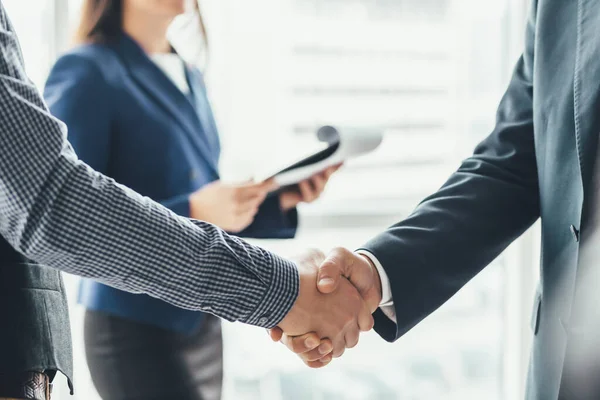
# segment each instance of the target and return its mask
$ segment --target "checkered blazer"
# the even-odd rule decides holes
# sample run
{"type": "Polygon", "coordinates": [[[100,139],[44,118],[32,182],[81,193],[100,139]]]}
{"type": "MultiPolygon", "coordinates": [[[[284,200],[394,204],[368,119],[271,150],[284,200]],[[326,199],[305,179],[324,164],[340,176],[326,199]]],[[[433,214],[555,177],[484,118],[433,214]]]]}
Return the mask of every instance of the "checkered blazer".
{"type": "Polygon", "coordinates": [[[294,264],[262,249],[231,236],[211,224],[179,217],[167,209],[98,173],[79,160],[67,140],[67,130],[64,124],[50,115],[37,89],[26,76],[18,40],[0,0],[0,235],[25,256],[39,263],[74,274],[95,279],[127,291],[145,293],[184,308],[209,312],[225,319],[265,327],[273,327],[286,315],[296,299],[299,285],[298,273],[294,264]]]}

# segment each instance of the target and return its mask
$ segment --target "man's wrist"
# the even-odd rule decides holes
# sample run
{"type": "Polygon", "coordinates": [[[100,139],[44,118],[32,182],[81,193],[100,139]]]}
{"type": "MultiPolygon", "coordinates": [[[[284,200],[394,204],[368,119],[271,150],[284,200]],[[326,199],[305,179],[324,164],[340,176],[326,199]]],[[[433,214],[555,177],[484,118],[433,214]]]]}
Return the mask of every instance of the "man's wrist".
{"type": "Polygon", "coordinates": [[[282,258],[274,254],[271,254],[273,267],[273,272],[271,283],[266,289],[263,299],[247,319],[240,322],[265,328],[271,328],[275,326],[285,318],[294,305],[299,295],[300,279],[298,268],[295,263],[282,258]]]}
{"type": "Polygon", "coordinates": [[[381,291],[381,299],[380,306],[389,306],[393,305],[393,301],[390,282],[387,275],[385,270],[379,261],[376,256],[367,250],[363,249],[356,250],[356,253],[361,255],[366,258],[370,261],[371,265],[374,265],[377,271],[379,278],[378,284],[381,291]]]}
{"type": "Polygon", "coordinates": [[[376,291],[377,299],[377,303],[380,304],[382,299],[382,287],[381,278],[379,272],[377,268],[371,259],[366,255],[362,253],[358,253],[359,256],[366,260],[366,261],[370,267],[372,272],[374,276],[374,286],[376,291]]]}

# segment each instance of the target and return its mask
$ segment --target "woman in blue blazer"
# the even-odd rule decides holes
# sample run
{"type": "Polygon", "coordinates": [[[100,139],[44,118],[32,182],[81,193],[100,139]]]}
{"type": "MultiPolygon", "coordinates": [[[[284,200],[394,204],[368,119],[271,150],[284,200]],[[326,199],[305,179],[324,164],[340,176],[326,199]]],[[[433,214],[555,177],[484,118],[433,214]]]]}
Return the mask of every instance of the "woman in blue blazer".
{"type": "MultiPolygon", "coordinates": [[[[45,90],[45,96],[52,113],[67,124],[71,143],[82,160],[117,181],[161,203],[180,215],[205,220],[241,236],[259,238],[293,238],[297,225],[296,205],[302,201],[311,201],[318,198],[334,168],[301,183],[296,189],[271,196],[272,183],[229,185],[219,182],[218,165],[220,148],[217,130],[200,71],[185,63],[173,50],[165,36],[173,17],[189,9],[201,17],[196,4],[182,0],[85,0],[77,38],[81,45],[59,59],[50,74],[45,90]]],[[[126,293],[93,281],[84,281],[80,288],[80,302],[86,306],[85,341],[87,359],[95,386],[104,400],[117,399],[220,399],[222,380],[222,343],[220,321],[211,315],[179,309],[145,295],[126,293]]]]}

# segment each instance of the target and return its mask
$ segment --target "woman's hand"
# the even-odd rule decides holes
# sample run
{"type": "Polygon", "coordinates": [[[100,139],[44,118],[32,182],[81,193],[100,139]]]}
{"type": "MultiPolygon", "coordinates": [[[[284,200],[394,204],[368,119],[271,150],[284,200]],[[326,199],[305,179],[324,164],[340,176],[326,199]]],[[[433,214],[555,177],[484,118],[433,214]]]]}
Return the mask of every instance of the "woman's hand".
{"type": "Polygon", "coordinates": [[[190,208],[191,218],[205,221],[213,224],[228,232],[237,233],[249,226],[252,222],[260,206],[269,192],[276,189],[274,182],[270,180],[262,183],[250,183],[238,185],[225,184],[220,181],[213,182],[201,188],[190,196],[190,208]]]}
{"type": "Polygon", "coordinates": [[[332,174],[338,170],[341,166],[341,164],[329,168],[322,172],[317,174],[306,180],[301,182],[295,187],[280,194],[280,205],[283,210],[287,211],[292,209],[302,202],[306,203],[310,203],[318,199],[324,190],[327,183],[332,174]]]}

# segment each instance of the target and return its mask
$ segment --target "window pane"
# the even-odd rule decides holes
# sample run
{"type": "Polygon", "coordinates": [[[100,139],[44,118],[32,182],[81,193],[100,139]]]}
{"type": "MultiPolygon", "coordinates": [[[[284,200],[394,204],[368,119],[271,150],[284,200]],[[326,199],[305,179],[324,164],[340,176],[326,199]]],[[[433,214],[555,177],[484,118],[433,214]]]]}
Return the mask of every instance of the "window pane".
{"type": "MultiPolygon", "coordinates": [[[[225,153],[223,168],[230,176],[243,177],[270,157],[273,150],[312,145],[314,130],[322,124],[380,129],[385,133],[384,143],[375,153],[348,163],[332,181],[322,200],[301,209],[303,223],[297,240],[261,243],[288,256],[306,247],[328,248],[341,245],[356,248],[385,227],[407,215],[424,196],[435,190],[493,127],[495,109],[506,83],[511,61],[507,59],[508,6],[504,0],[484,2],[461,0],[266,0],[250,2],[231,0],[220,3],[220,25],[209,18],[219,34],[212,42],[218,57],[212,57],[208,72],[212,96],[226,96],[226,100],[218,101],[225,153]]],[[[366,335],[360,345],[323,370],[309,371],[281,346],[271,345],[263,332],[237,325],[226,325],[227,399],[482,399],[503,399],[506,310],[504,306],[505,259],[500,258],[438,311],[395,344],[384,343],[376,334],[366,335]]]]}
{"type": "Polygon", "coordinates": [[[42,88],[52,60],[54,59],[55,48],[53,39],[54,35],[54,2],[51,0],[1,0],[18,35],[23,52],[28,75],[38,88],[42,88]],[[39,38],[44,38],[43,42],[39,38]]]}

